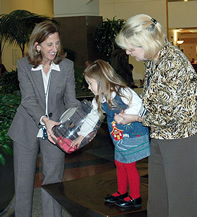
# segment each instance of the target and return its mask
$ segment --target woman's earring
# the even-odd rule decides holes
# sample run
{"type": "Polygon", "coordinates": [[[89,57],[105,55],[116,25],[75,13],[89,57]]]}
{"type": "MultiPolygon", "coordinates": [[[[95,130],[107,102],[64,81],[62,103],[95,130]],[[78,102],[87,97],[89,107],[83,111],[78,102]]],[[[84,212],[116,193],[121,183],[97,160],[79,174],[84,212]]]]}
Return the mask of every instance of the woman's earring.
{"type": "Polygon", "coordinates": [[[42,51],[38,50],[36,51],[39,53],[42,51]]]}

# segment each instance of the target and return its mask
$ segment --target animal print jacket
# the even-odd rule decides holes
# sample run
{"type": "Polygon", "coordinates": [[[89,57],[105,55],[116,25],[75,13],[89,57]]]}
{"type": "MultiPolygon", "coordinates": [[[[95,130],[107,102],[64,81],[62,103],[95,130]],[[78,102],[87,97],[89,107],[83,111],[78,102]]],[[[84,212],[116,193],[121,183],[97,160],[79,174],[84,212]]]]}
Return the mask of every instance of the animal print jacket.
{"type": "Polygon", "coordinates": [[[142,100],[147,112],[142,123],[146,126],[150,126],[151,130],[150,134],[151,138],[160,139],[170,139],[185,138],[193,135],[197,133],[197,74],[187,58],[182,51],[181,51],[166,40],[166,42],[163,48],[160,52],[159,60],[155,63],[151,61],[144,61],[145,69],[144,88],[142,94],[142,100]]]}

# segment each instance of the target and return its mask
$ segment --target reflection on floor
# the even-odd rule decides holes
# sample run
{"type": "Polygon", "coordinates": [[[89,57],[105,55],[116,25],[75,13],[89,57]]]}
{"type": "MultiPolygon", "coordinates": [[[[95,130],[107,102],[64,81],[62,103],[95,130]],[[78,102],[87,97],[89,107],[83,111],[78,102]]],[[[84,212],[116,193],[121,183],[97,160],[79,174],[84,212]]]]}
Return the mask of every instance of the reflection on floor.
{"type": "MultiPolygon", "coordinates": [[[[65,167],[63,181],[67,181],[74,180],[106,172],[113,170],[115,169],[113,158],[113,145],[109,136],[108,130],[106,124],[103,124],[99,130],[97,135],[91,143],[79,150],[74,153],[70,154],[66,154],[65,161],[65,167]]],[[[41,168],[41,162],[39,156],[38,158],[37,165],[37,169],[35,177],[35,187],[33,209],[33,217],[42,217],[41,210],[40,189],[42,181],[41,168]]],[[[142,159],[144,160],[138,162],[137,164],[141,176],[146,177],[148,173],[147,168],[147,159],[142,159]]],[[[6,214],[3,215],[3,217],[9,217],[14,216],[13,205],[14,200],[13,200],[6,214]]],[[[65,210],[63,210],[63,217],[70,217],[70,214],[65,210]]],[[[105,192],[108,194],[113,192],[105,192]]],[[[129,215],[132,216],[134,215],[129,215]]]]}

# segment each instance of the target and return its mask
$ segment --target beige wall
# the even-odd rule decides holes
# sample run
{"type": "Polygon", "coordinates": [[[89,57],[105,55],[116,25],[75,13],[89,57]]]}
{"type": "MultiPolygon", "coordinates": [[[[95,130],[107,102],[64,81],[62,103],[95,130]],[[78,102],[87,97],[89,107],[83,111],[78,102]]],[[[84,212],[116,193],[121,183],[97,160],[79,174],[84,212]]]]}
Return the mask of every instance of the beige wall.
{"type": "Polygon", "coordinates": [[[169,28],[184,28],[197,27],[197,1],[191,1],[185,2],[181,1],[183,2],[170,2],[169,5],[169,24],[169,28]]]}
{"type": "Polygon", "coordinates": [[[33,13],[36,13],[42,15],[51,16],[49,17],[53,16],[53,0],[0,0],[0,14],[5,13],[9,13],[14,10],[19,10],[19,9],[23,10],[27,10],[33,13]]]}
{"type": "Polygon", "coordinates": [[[92,0],[94,1],[88,0],[54,0],[54,16],[57,17],[62,17],[81,16],[99,16],[99,0],[92,0]]]}
{"type": "MultiPolygon", "coordinates": [[[[19,9],[23,10],[27,10],[33,13],[46,16],[53,17],[53,0],[0,0],[0,14],[7,14],[15,10],[19,10],[19,9]]],[[[3,48],[2,62],[6,67],[8,71],[17,69],[16,68],[16,61],[22,57],[22,55],[20,49],[16,46],[5,45],[4,50],[3,48]]]]}
{"type": "Polygon", "coordinates": [[[101,15],[105,18],[112,18],[115,16],[122,19],[127,19],[132,16],[142,13],[150,15],[155,18],[159,20],[162,25],[166,28],[166,0],[100,0],[100,15],[101,15]]]}
{"type": "Polygon", "coordinates": [[[175,2],[177,3],[171,2],[169,4],[169,28],[171,29],[170,33],[171,33],[169,38],[173,41],[174,45],[177,42],[174,40],[175,36],[175,31],[177,31],[177,35],[176,39],[180,39],[184,41],[184,43],[179,46],[182,51],[183,49],[183,51],[190,61],[191,61],[193,57],[196,61],[197,59],[197,30],[194,29],[197,28],[197,22],[196,24],[197,16],[196,10],[197,6],[197,1],[190,1],[186,2],[175,2]],[[186,33],[185,29],[182,33],[181,30],[186,28],[192,29],[186,33]],[[174,13],[175,10],[178,13],[174,13]],[[174,29],[173,31],[171,30],[174,29]]]}
{"type": "MultiPolygon", "coordinates": [[[[112,18],[116,16],[117,18],[126,19],[134,15],[141,13],[149,14],[160,22],[164,28],[164,31],[167,32],[166,4],[166,0],[92,0],[94,1],[86,0],[19,0],[0,0],[0,14],[5,13],[9,13],[14,10],[19,9],[24,9],[42,15],[53,16],[57,17],[62,16],[80,16],[85,14],[89,16],[90,15],[99,15],[105,18],[112,18]]],[[[172,2],[168,3],[169,23],[169,28],[180,28],[197,27],[197,22],[196,24],[197,16],[196,10],[197,6],[197,1],[189,1],[187,2],[172,2]]],[[[13,48],[9,46],[6,46],[3,51],[3,62],[8,69],[16,69],[16,60],[20,58],[21,56],[20,50],[16,47],[13,48]]],[[[130,58],[130,62],[134,65],[134,79],[138,79],[143,78],[143,64],[140,62],[136,62],[134,58],[130,58]]],[[[194,55],[192,52],[192,56],[194,55]]]]}

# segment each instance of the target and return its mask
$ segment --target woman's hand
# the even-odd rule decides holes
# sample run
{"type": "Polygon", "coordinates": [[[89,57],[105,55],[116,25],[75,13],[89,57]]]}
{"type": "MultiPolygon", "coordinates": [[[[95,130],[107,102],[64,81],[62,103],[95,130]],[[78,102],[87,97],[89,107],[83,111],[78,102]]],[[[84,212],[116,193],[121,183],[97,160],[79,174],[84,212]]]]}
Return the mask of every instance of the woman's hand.
{"type": "Polygon", "coordinates": [[[51,120],[46,117],[43,117],[42,120],[44,123],[45,124],[48,137],[48,140],[54,144],[56,144],[57,138],[53,133],[52,128],[55,126],[60,125],[60,122],[56,122],[51,120]]]}
{"type": "Polygon", "coordinates": [[[77,150],[79,148],[81,143],[84,138],[84,136],[80,135],[79,136],[79,137],[72,141],[71,146],[72,147],[76,146],[77,150]]]}
{"type": "Polygon", "coordinates": [[[124,119],[121,115],[121,112],[120,114],[116,114],[115,112],[114,121],[115,119],[116,123],[121,124],[123,124],[124,119]]]}

